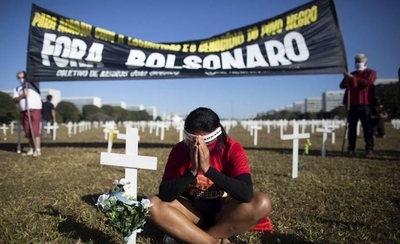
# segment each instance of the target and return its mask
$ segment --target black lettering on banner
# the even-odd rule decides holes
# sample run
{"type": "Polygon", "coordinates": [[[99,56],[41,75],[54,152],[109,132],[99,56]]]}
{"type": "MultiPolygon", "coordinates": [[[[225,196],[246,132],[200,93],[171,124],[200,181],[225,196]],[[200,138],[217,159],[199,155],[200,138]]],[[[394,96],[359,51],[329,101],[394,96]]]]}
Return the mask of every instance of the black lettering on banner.
{"type": "Polygon", "coordinates": [[[216,77],[245,75],[304,74],[324,74],[343,73],[347,67],[342,36],[337,25],[338,21],[332,0],[320,0],[310,2],[272,18],[269,18],[254,24],[234,29],[206,39],[172,43],[157,43],[123,35],[54,13],[33,4],[31,14],[27,66],[27,72],[34,78],[39,78],[43,81],[51,81],[75,79],[91,80],[124,79],[157,79],[165,77],[177,78],[192,77],[216,77]]]}

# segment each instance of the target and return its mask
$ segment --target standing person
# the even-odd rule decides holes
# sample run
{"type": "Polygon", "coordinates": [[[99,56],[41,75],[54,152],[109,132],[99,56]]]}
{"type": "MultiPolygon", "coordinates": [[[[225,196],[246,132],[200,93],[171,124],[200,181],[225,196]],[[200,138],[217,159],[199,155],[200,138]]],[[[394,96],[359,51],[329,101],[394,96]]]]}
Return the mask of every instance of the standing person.
{"type": "Polygon", "coordinates": [[[43,128],[45,124],[46,126],[49,121],[52,126],[56,120],[56,114],[54,106],[52,102],[52,95],[47,95],[46,100],[47,101],[43,103],[42,114],[42,128],[43,128]]]}
{"type": "Polygon", "coordinates": [[[372,110],[371,118],[371,122],[373,135],[379,138],[384,138],[385,136],[385,121],[388,117],[388,115],[386,111],[379,98],[375,98],[374,106],[372,110]]]}
{"type": "Polygon", "coordinates": [[[191,112],[186,118],[184,127],[185,139],[174,146],[171,150],[159,188],[159,194],[149,198],[153,205],[150,212],[149,220],[166,233],[162,243],[176,243],[174,238],[186,243],[230,243],[227,238],[245,232],[267,217],[271,211],[271,202],[269,197],[263,193],[253,192],[253,185],[248,160],[244,150],[240,143],[229,137],[220,123],[219,116],[209,108],[200,107],[191,112]]]}
{"type": "Polygon", "coordinates": [[[42,114],[42,118],[46,123],[49,122],[53,124],[56,120],[56,115],[55,108],[52,102],[52,95],[47,95],[46,100],[47,101],[43,103],[42,114]]]}
{"type": "Polygon", "coordinates": [[[35,84],[26,80],[26,75],[24,71],[19,71],[17,74],[17,78],[20,83],[20,85],[14,89],[13,100],[14,102],[19,104],[20,114],[20,120],[23,127],[25,133],[25,137],[29,139],[29,145],[30,149],[28,151],[25,155],[31,155],[37,157],[41,155],[40,142],[40,129],[41,117],[42,103],[40,94],[39,90],[35,84]]]}
{"type": "Polygon", "coordinates": [[[357,124],[360,119],[363,128],[366,156],[369,157],[373,155],[374,140],[373,138],[371,122],[371,113],[374,96],[374,83],[376,79],[376,71],[367,68],[368,60],[367,56],[364,54],[359,54],[355,56],[355,68],[356,70],[350,73],[346,72],[343,79],[340,84],[340,89],[346,89],[344,96],[343,103],[347,105],[349,103],[350,107],[348,113],[348,154],[351,156],[355,154],[356,141],[357,135],[357,124]],[[351,99],[348,101],[348,96],[351,99]]]}

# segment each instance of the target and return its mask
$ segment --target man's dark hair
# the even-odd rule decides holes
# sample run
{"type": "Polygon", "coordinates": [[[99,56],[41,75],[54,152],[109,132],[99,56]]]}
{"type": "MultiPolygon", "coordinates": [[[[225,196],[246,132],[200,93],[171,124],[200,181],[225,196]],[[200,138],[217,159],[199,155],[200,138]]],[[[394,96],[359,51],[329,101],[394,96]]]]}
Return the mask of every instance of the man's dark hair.
{"type": "Polygon", "coordinates": [[[52,95],[47,95],[47,98],[46,96],[47,101],[51,101],[53,97],[52,95]]]}
{"type": "Polygon", "coordinates": [[[218,138],[219,141],[225,142],[227,136],[225,131],[222,125],[221,125],[219,116],[212,110],[208,108],[203,107],[199,107],[191,112],[189,114],[185,120],[185,122],[184,127],[187,132],[196,134],[199,131],[208,132],[212,132],[218,128],[219,127],[221,127],[222,131],[222,133],[218,138]]]}
{"type": "Polygon", "coordinates": [[[25,79],[26,79],[26,72],[22,70],[20,70],[15,74],[19,75],[18,74],[22,73],[25,79]]]}

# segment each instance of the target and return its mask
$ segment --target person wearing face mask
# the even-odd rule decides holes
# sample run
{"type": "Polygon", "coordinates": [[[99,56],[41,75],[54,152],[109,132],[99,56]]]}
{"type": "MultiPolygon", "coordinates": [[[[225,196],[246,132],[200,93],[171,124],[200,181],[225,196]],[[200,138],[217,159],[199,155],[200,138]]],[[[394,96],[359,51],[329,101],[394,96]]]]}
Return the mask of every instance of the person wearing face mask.
{"type": "Polygon", "coordinates": [[[170,152],[159,188],[159,194],[149,197],[153,205],[150,212],[149,220],[166,233],[162,243],[177,243],[176,239],[184,243],[231,243],[228,238],[247,231],[259,223],[267,219],[272,207],[270,198],[265,194],[253,191],[253,186],[250,169],[247,157],[241,144],[227,135],[217,114],[209,108],[199,107],[191,112],[186,118],[184,128],[185,139],[174,146],[170,152]]]}
{"type": "Polygon", "coordinates": [[[20,114],[20,120],[25,133],[25,137],[29,139],[29,146],[30,148],[27,153],[23,154],[30,156],[37,157],[41,155],[40,142],[40,128],[41,118],[42,102],[39,89],[37,87],[34,83],[25,81],[26,73],[23,71],[17,71],[17,78],[20,83],[20,85],[14,89],[13,97],[13,101],[19,104],[20,114]]]}
{"type": "Polygon", "coordinates": [[[361,121],[364,136],[366,157],[369,157],[373,155],[374,142],[371,121],[371,116],[374,98],[374,83],[377,76],[376,71],[368,68],[367,65],[368,59],[365,54],[359,54],[355,56],[355,68],[356,70],[350,73],[346,72],[343,79],[340,84],[340,89],[346,89],[344,95],[343,104],[348,105],[349,108],[348,113],[348,152],[349,156],[353,156],[355,153],[357,134],[357,127],[358,121],[361,121]]]}

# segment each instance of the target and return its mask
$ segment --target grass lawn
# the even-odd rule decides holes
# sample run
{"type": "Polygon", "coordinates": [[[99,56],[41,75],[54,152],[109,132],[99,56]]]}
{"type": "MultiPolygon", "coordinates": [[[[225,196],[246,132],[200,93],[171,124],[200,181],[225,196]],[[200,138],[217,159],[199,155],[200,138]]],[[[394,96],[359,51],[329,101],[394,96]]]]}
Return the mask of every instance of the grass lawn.
{"type": "MultiPolygon", "coordinates": [[[[386,124],[386,138],[375,138],[375,152],[372,158],[364,157],[362,136],[357,142],[357,156],[352,158],[342,155],[343,129],[338,129],[336,135],[336,143],[332,144],[329,136],[327,156],[321,158],[321,146],[322,136],[319,132],[311,135],[310,155],[302,155],[305,140],[300,140],[299,161],[299,178],[291,179],[292,142],[279,140],[279,129],[271,129],[271,133],[267,134],[266,129],[259,131],[258,146],[253,146],[253,137],[239,125],[229,130],[229,135],[240,141],[246,150],[251,165],[255,190],[264,192],[270,195],[273,203],[273,211],[270,216],[273,226],[273,233],[248,232],[239,236],[238,239],[250,243],[400,243],[400,130],[394,130],[390,124],[386,124]]],[[[100,153],[108,150],[102,129],[92,129],[68,137],[66,127],[62,126],[58,131],[56,141],[43,139],[41,158],[24,157],[16,153],[16,134],[8,135],[8,139],[0,142],[0,243],[58,243],[62,244],[89,243],[123,243],[123,238],[118,232],[105,224],[105,217],[94,205],[98,196],[112,187],[112,180],[125,177],[123,168],[100,165],[100,153]]],[[[145,197],[156,193],[170,149],[178,140],[179,136],[175,129],[170,128],[162,141],[148,130],[140,131],[139,155],[158,157],[158,167],[157,171],[138,170],[138,195],[145,197]]],[[[163,233],[150,223],[146,223],[144,232],[138,235],[137,243],[160,243],[163,233]]],[[[116,153],[124,153],[124,141],[116,140],[112,151],[116,153]]],[[[121,127],[120,131],[124,133],[125,129],[121,127]]]]}

